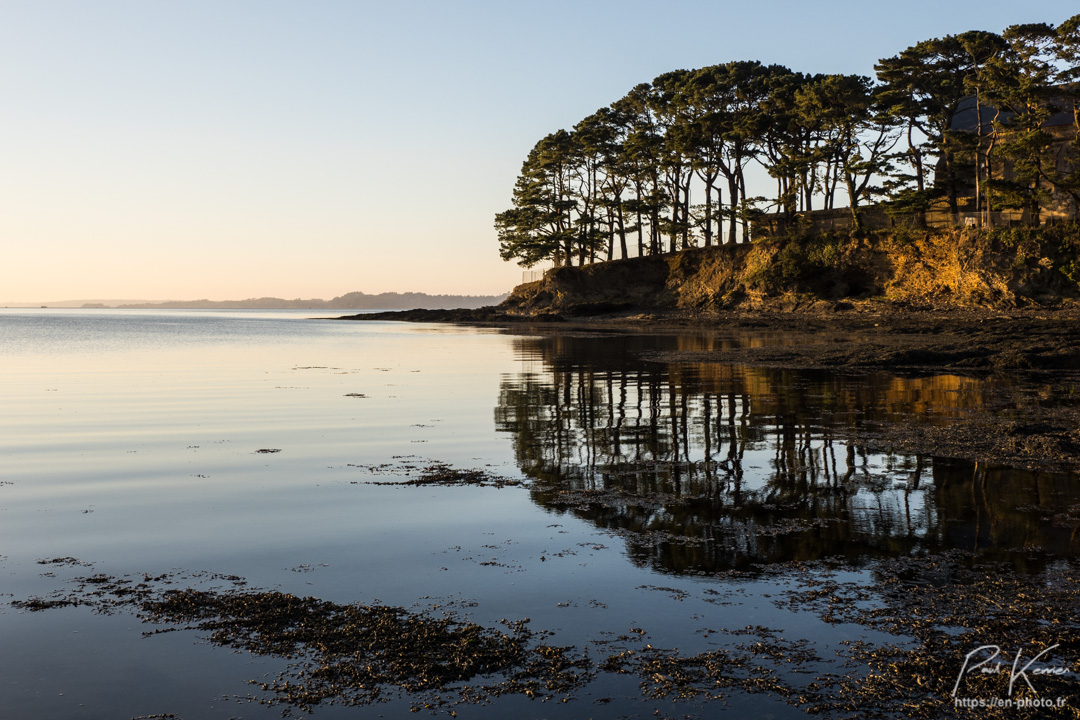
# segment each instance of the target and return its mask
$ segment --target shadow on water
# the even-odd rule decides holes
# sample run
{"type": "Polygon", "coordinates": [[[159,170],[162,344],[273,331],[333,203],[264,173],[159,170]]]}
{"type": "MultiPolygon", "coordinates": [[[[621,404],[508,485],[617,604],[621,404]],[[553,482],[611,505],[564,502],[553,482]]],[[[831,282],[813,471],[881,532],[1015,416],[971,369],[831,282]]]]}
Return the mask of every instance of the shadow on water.
{"type": "Polygon", "coordinates": [[[512,434],[517,464],[533,481],[533,501],[554,512],[570,512],[626,539],[629,556],[637,563],[670,573],[706,573],[780,562],[837,558],[848,562],[957,549],[1026,566],[1044,557],[1073,557],[1079,546],[1080,491],[1072,475],[1027,471],[968,461],[871,451],[869,440],[890,423],[913,422],[944,425],[1014,389],[1010,378],[979,379],[954,375],[903,378],[893,374],[771,369],[710,363],[643,362],[640,357],[669,350],[721,350],[746,343],[784,342],[783,337],[631,336],[597,337],[523,337],[516,341],[523,372],[503,378],[495,417],[498,430],[512,434]]]}

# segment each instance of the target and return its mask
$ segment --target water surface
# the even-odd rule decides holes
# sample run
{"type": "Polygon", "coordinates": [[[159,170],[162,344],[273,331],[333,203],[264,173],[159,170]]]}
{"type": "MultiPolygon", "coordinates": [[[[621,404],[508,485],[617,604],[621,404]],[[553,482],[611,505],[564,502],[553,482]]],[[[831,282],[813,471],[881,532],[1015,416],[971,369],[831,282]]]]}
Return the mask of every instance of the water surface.
{"type": "MultiPolygon", "coordinates": [[[[1074,477],[874,451],[857,438],[898,419],[941,424],[1008,391],[1010,379],[764,370],[721,363],[668,363],[648,359],[670,349],[712,350],[787,341],[781,334],[552,333],[533,335],[435,325],[310,321],[310,312],[9,310],[0,314],[0,352],[4,366],[4,410],[0,411],[0,586],[4,601],[49,595],[91,565],[42,565],[39,561],[65,557],[92,564],[92,571],[116,576],[170,571],[238,576],[257,586],[341,603],[380,603],[432,614],[448,611],[486,627],[527,618],[551,643],[598,655],[622,647],[678,648],[692,654],[724,646],[718,631],[761,625],[825,652],[860,629],[838,629],[775,601],[786,581],[761,570],[797,561],[844,560],[846,568],[872,567],[874,561],[960,550],[1034,569],[1074,556],[1078,545],[1073,526],[1046,516],[1045,508],[1080,506],[1074,477]],[[520,488],[384,485],[437,461],[525,482],[520,488]]],[[[207,643],[197,632],[144,636],[133,613],[96,614],[84,606],[34,612],[4,605],[0,614],[0,702],[16,718],[138,717],[173,712],[178,718],[280,717],[283,708],[260,703],[268,694],[248,683],[279,671],[287,663],[272,656],[238,655],[207,643]]],[[[647,695],[636,678],[602,672],[564,704],[508,695],[489,705],[456,705],[458,717],[647,717],[672,703],[647,695]]],[[[803,718],[803,710],[779,697],[732,692],[725,709],[803,718]]],[[[387,717],[409,710],[411,697],[393,695],[389,705],[315,708],[317,717],[387,717]]],[[[683,712],[713,714],[719,704],[680,706],[683,712]]]]}

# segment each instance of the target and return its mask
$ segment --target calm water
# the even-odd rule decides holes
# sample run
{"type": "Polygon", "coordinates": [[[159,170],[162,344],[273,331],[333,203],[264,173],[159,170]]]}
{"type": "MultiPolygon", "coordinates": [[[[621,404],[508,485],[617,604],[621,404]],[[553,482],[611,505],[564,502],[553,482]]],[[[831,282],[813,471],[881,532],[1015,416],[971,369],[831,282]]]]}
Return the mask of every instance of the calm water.
{"type": "MultiPolygon", "coordinates": [[[[1071,527],[1046,522],[1036,505],[1080,502],[1073,478],[868,451],[844,433],[907,418],[938,424],[985,402],[1009,380],[786,371],[648,360],[658,351],[786,342],[778,335],[511,334],[507,332],[427,325],[312,321],[306,312],[0,310],[3,403],[0,415],[0,718],[129,718],[170,712],[181,718],[281,717],[248,681],[281,671],[283,659],[231,653],[191,631],[143,637],[144,626],[130,612],[104,616],[80,607],[30,613],[6,602],[54,592],[85,568],[43,566],[38,560],[71,557],[113,575],[181,570],[242,576],[255,586],[345,603],[383,603],[432,613],[447,608],[485,627],[528,617],[532,628],[553,633],[551,643],[586,649],[642,627],[651,646],[700,653],[720,642],[701,628],[765,625],[825,649],[840,640],[836,627],[774,603],[778,580],[753,577],[753,568],[789,561],[842,557],[853,562],[958,548],[1006,558],[1022,549],[1028,563],[1074,556],[1080,544],[1071,527]],[[410,487],[370,484],[404,479],[405,466],[438,462],[529,481],[526,487],[410,487]]],[[[649,717],[672,703],[645,698],[634,679],[602,674],[570,704],[543,704],[511,696],[488,706],[457,706],[458,717],[649,717]]],[[[727,706],[684,706],[685,713],[803,717],[802,711],[765,696],[733,694],[727,706]]],[[[317,707],[315,717],[407,717],[408,698],[364,708],[317,707]]]]}

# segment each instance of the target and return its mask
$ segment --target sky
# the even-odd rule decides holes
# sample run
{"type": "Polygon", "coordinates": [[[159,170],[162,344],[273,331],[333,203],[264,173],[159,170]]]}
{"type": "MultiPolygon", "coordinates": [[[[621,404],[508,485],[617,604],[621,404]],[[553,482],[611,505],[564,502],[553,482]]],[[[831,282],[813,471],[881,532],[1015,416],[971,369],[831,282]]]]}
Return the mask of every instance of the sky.
{"type": "Polygon", "coordinates": [[[0,303],[103,298],[158,299],[326,298],[354,291],[485,295],[505,292],[521,281],[521,267],[500,260],[493,216],[510,206],[513,183],[529,150],[544,135],[574,123],[663,72],[738,60],[759,60],[810,73],[873,73],[873,64],[924,39],[974,29],[998,31],[1018,22],[1059,23],[1079,11],[1074,1],[949,3],[914,0],[905,3],[693,0],[660,3],[623,0],[521,2],[314,0],[0,0],[0,303]]]}

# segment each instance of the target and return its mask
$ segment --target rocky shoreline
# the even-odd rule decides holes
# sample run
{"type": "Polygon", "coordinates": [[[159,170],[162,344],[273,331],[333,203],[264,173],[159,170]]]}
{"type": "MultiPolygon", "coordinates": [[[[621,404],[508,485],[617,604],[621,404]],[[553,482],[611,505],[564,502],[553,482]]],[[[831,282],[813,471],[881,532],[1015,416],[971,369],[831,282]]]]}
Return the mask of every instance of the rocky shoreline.
{"type": "MultiPolygon", "coordinates": [[[[512,314],[497,306],[474,309],[391,311],[345,316],[339,320],[443,323],[520,328],[558,324],[561,330],[594,330],[603,329],[646,332],[761,330],[813,335],[826,333],[850,335],[846,342],[804,344],[725,351],[725,361],[753,365],[783,367],[849,367],[899,369],[944,369],[968,372],[1011,370],[1080,370],[1080,307],[1002,311],[991,309],[908,310],[900,308],[863,308],[857,310],[753,311],[692,312],[679,310],[642,312],[633,308],[597,312],[512,314]]],[[[682,359],[709,360],[707,356],[687,354],[682,359]]]]}

